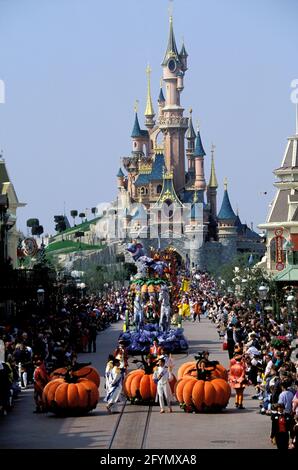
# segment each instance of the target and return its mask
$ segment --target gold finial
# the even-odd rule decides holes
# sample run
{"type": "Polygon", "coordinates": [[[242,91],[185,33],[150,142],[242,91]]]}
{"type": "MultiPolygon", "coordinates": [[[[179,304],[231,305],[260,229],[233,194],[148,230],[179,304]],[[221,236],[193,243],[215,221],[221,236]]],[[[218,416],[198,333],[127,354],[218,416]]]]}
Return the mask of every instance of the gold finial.
{"type": "Polygon", "coordinates": [[[227,191],[228,181],[226,176],[224,179],[224,190],[227,191]]]}
{"type": "Polygon", "coordinates": [[[191,107],[189,110],[189,113],[191,116],[193,111],[191,107]]]}
{"type": "Polygon", "coordinates": [[[145,112],[145,116],[148,117],[152,118],[154,115],[155,114],[153,108],[151,96],[151,85],[150,87],[151,75],[152,70],[150,67],[149,62],[146,68],[147,80],[147,100],[145,112]]]}
{"type": "Polygon", "coordinates": [[[139,112],[138,111],[139,100],[136,99],[135,101],[134,108],[135,113],[139,112]]]}
{"type": "Polygon", "coordinates": [[[214,157],[214,152],[216,147],[212,142],[211,146],[211,150],[212,158],[214,157]]]}
{"type": "Polygon", "coordinates": [[[160,88],[163,88],[163,79],[161,76],[160,83],[160,88]]]}

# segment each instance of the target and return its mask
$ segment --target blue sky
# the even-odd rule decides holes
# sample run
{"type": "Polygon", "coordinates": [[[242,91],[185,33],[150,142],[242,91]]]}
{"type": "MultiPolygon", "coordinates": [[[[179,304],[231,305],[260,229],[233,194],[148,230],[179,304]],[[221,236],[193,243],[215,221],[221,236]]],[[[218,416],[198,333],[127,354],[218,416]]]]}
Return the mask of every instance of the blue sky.
{"type": "MultiPolygon", "coordinates": [[[[168,39],[168,0],[117,0],[106,2],[99,0],[0,0],[0,77],[6,84],[6,104],[0,104],[0,147],[4,152],[9,172],[20,200],[27,203],[27,208],[19,210],[19,226],[24,230],[27,217],[38,217],[48,233],[54,231],[53,216],[72,209],[82,211],[116,196],[116,175],[121,157],[128,155],[131,149],[130,135],[133,123],[133,105],[136,98],[140,101],[140,118],[145,108],[146,80],[145,68],[149,60],[152,70],[152,96],[157,99],[161,74],[161,65],[168,39]]],[[[224,177],[228,176],[230,197],[234,210],[238,207],[241,219],[255,224],[263,222],[274,194],[272,170],[280,165],[287,139],[295,131],[295,109],[290,100],[290,82],[298,77],[297,49],[298,41],[298,1],[292,0],[174,0],[174,29],[179,48],[183,36],[190,59],[181,101],[187,111],[192,106],[194,122],[200,121],[202,139],[206,150],[205,169],[209,179],[211,142],[216,144],[216,169],[219,182],[219,207],[222,199],[224,177]]]]}

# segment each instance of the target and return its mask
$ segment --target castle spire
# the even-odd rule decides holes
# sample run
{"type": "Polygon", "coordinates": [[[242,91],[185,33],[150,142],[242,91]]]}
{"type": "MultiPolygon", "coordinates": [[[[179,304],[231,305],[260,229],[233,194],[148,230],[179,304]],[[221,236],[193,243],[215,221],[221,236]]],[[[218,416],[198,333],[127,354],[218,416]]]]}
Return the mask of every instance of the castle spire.
{"type": "Polygon", "coordinates": [[[161,77],[160,84],[160,91],[158,99],[159,104],[160,103],[165,103],[165,99],[163,91],[163,80],[161,77]]]}
{"type": "Polygon", "coordinates": [[[209,188],[213,188],[217,189],[218,188],[218,184],[216,176],[214,159],[214,155],[215,145],[212,144],[211,149],[211,170],[209,184],[209,188]]]}
{"type": "Polygon", "coordinates": [[[173,27],[173,17],[171,13],[169,21],[170,23],[170,29],[168,43],[166,51],[162,65],[166,65],[170,57],[171,58],[175,58],[177,62],[180,62],[179,57],[179,55],[175,39],[173,27]]]}
{"type": "Polygon", "coordinates": [[[190,114],[188,122],[188,128],[186,134],[186,139],[189,140],[195,140],[196,136],[196,133],[195,133],[192,121],[192,108],[190,108],[189,113],[190,114]]]}
{"type": "Polygon", "coordinates": [[[139,123],[137,111],[137,105],[135,105],[135,119],[133,128],[131,136],[132,138],[141,137],[142,133],[141,134],[141,129],[139,123]]]}
{"type": "Polygon", "coordinates": [[[232,208],[229,197],[227,188],[228,186],[228,181],[226,177],[225,176],[224,183],[224,194],[222,203],[221,208],[218,215],[218,220],[220,221],[224,221],[228,220],[234,222],[236,222],[235,221],[237,217],[232,208]]]}
{"type": "Polygon", "coordinates": [[[145,116],[148,120],[148,118],[152,120],[155,114],[153,108],[151,96],[151,75],[152,69],[151,69],[149,64],[148,64],[146,69],[147,79],[147,100],[145,112],[145,116]]]}
{"type": "Polygon", "coordinates": [[[195,146],[194,157],[204,157],[206,154],[204,150],[203,145],[201,139],[199,127],[198,125],[197,133],[196,144],[195,146]]]}

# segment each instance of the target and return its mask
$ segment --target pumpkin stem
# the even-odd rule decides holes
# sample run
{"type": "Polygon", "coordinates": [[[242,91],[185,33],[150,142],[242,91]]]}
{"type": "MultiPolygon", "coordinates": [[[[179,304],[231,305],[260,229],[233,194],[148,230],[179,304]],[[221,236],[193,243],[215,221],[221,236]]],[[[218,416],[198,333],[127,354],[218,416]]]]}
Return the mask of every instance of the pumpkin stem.
{"type": "Polygon", "coordinates": [[[65,382],[70,383],[77,383],[79,378],[80,377],[78,377],[74,375],[73,374],[73,370],[70,368],[66,373],[64,377],[65,382]]]}

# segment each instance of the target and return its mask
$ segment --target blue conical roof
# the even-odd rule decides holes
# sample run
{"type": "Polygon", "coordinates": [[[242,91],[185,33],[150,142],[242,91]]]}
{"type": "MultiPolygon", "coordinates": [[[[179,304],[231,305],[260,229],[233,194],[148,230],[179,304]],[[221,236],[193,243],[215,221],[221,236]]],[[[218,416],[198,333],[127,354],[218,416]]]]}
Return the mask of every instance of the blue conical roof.
{"type": "Polygon", "coordinates": [[[158,100],[160,102],[165,102],[165,98],[164,96],[162,87],[161,86],[159,95],[158,100]]]}
{"type": "Polygon", "coordinates": [[[133,138],[137,137],[141,137],[142,136],[141,129],[139,124],[138,117],[137,113],[135,113],[135,120],[134,125],[131,136],[133,138]]]}
{"type": "Polygon", "coordinates": [[[218,219],[221,220],[229,220],[236,221],[237,217],[232,208],[229,197],[227,189],[225,189],[222,203],[220,211],[218,215],[218,219]]]}
{"type": "Polygon", "coordinates": [[[124,175],[123,171],[122,170],[120,166],[118,173],[117,172],[117,177],[123,177],[124,175]]]}
{"type": "Polygon", "coordinates": [[[187,58],[188,56],[188,54],[185,47],[184,42],[183,42],[181,50],[179,55],[181,56],[179,57],[183,57],[187,58]]]}
{"type": "Polygon", "coordinates": [[[194,157],[205,156],[206,154],[203,147],[199,130],[197,132],[196,144],[195,146],[194,157]]]}

